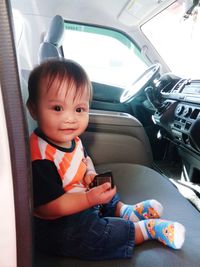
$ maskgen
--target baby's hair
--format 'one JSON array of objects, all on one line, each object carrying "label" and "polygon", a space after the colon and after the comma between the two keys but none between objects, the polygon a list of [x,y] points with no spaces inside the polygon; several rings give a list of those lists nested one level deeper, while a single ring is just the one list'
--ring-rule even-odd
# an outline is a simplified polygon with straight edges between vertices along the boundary
[{"label": "baby's hair", "polygon": [[51,86],[53,82],[57,79],[58,83],[58,90],[63,82],[67,81],[68,86],[67,90],[72,85],[74,85],[76,89],[75,97],[79,95],[79,96],[83,94],[84,90],[88,90],[89,98],[91,102],[92,96],[92,86],[87,74],[81,65],[80,65],[74,61],[65,59],[48,59],[33,69],[29,76],[28,85],[29,96],[26,104],[32,104],[36,105],[38,100],[39,94],[40,89],[41,91],[41,85],[44,80],[45,82],[45,86],[47,91]]}]

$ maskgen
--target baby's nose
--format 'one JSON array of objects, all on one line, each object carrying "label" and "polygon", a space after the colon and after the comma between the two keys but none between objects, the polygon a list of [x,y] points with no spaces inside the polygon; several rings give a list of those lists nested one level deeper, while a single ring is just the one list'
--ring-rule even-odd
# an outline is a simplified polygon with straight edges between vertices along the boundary
[{"label": "baby's nose", "polygon": [[64,119],[65,123],[72,123],[76,121],[76,117],[74,113],[72,112],[67,112],[65,115]]}]

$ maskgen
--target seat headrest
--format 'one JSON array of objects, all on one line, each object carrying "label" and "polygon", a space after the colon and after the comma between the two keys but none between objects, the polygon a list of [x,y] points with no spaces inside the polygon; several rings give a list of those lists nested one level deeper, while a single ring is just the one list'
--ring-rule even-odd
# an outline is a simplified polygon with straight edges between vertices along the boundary
[{"label": "seat headrest", "polygon": [[64,21],[62,17],[60,15],[56,15],[51,21],[50,24],[49,29],[48,29],[44,39],[45,42],[48,42],[58,47],[60,47],[61,46],[64,34],[64,29],[65,29],[64,25]]},{"label": "seat headrest", "polygon": [[40,45],[39,50],[38,60],[39,62],[40,63],[48,58],[58,58],[62,57],[61,48],[62,42],[63,40],[65,27],[64,26],[64,22],[63,18],[59,15],[57,15],[51,20],[50,25],[45,35],[44,40]]}]

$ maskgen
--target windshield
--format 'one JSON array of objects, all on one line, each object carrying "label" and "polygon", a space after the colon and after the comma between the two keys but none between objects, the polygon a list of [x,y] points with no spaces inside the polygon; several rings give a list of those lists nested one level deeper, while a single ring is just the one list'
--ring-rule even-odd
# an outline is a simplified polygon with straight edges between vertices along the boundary
[{"label": "windshield", "polygon": [[109,29],[101,27],[92,26],[77,23],[65,22],[65,34],[62,47],[63,47],[64,56],[80,63],[86,70],[91,80],[95,82],[112,85],[123,88],[126,88],[132,84],[147,68],[147,63],[145,62],[141,53],[137,46],[125,35],[113,29]]},{"label": "windshield", "polygon": [[160,55],[164,60],[172,72],[182,77],[191,78],[200,78],[200,54],[199,50],[200,46],[200,14],[198,15],[199,10],[199,6],[194,9],[192,15],[187,18],[184,17],[185,11],[185,1],[176,1],[176,2],[142,26],[141,28],[143,32],[150,41],[155,47]]}]

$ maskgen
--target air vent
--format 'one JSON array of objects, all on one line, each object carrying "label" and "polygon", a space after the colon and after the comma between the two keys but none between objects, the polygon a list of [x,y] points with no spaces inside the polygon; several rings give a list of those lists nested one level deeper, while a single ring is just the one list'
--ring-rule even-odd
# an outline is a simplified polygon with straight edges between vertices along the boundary
[{"label": "air vent", "polygon": [[192,112],[190,116],[191,119],[196,119],[199,114],[200,110],[195,108]]},{"label": "air vent", "polygon": [[180,92],[185,85],[186,83],[187,85],[188,81],[187,79],[182,79],[180,80],[179,80],[175,86],[174,86],[170,92],[171,93],[176,93]]}]

